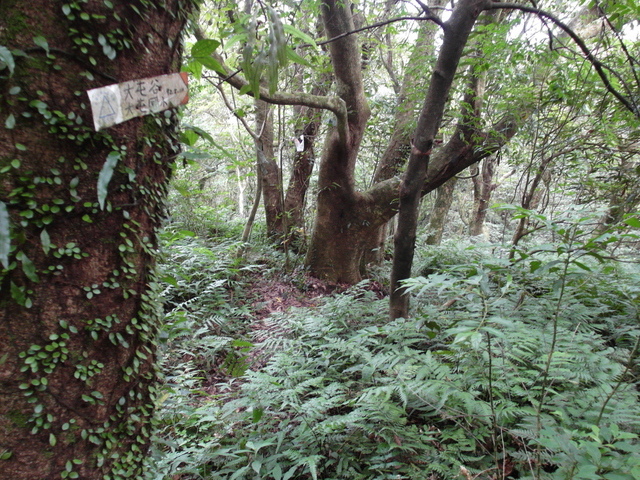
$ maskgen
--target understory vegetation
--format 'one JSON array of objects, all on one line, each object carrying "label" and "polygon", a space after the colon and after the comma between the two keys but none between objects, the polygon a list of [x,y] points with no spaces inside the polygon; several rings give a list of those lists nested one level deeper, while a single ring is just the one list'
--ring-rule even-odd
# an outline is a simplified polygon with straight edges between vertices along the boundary
[{"label": "understory vegetation", "polygon": [[[640,338],[640,268],[629,260],[627,247],[637,236],[617,226],[593,234],[594,217],[577,211],[550,218],[515,207],[501,207],[516,217],[531,216],[542,226],[533,242],[510,246],[451,241],[437,247],[417,246],[417,275],[406,283],[412,295],[412,316],[389,322],[386,312],[388,300],[380,297],[371,279],[315,300],[317,307],[293,308],[258,319],[254,312],[261,299],[250,297],[256,277],[296,285],[300,296],[308,295],[309,280],[301,268],[284,269],[284,253],[259,242],[241,259],[232,223],[209,237],[180,229],[180,222],[170,225],[164,235],[164,289],[166,321],[162,331],[164,390],[158,401],[158,430],[149,471],[152,479],[469,479],[640,479],[640,404],[638,400],[638,353]],[[636,217],[626,217],[623,227],[638,226]]]}]

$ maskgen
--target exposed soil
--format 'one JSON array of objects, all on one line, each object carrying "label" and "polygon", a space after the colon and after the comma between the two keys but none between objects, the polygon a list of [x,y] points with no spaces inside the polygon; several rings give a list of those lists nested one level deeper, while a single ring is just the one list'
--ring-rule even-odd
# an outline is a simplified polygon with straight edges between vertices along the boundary
[{"label": "exposed soil", "polygon": [[[271,273],[267,276],[255,272],[245,284],[243,291],[244,303],[249,305],[252,315],[252,319],[248,329],[251,343],[257,344],[271,338],[281,338],[287,336],[287,328],[274,314],[285,312],[293,308],[313,308],[318,306],[323,297],[341,293],[348,289],[349,285],[328,283],[303,274],[293,276],[275,275]],[[265,365],[272,352],[256,347],[249,348],[237,348],[237,361],[242,363],[241,368],[258,369]],[[208,394],[213,395],[219,394],[218,384],[228,381],[233,375],[231,370],[235,367],[227,364],[228,359],[220,358],[220,363],[210,372],[203,388]],[[383,286],[376,282],[372,282],[369,287],[381,298],[386,295]],[[240,382],[235,382],[235,386],[239,388]]]}]

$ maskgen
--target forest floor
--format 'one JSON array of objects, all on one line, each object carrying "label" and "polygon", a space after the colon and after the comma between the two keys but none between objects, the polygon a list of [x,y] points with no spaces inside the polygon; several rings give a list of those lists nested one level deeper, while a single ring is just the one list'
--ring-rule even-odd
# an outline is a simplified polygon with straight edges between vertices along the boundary
[{"label": "forest floor", "polygon": [[[246,293],[256,320],[258,321],[270,317],[275,313],[284,312],[293,307],[315,307],[323,297],[341,293],[349,289],[350,285],[325,282],[305,274],[300,274],[295,277],[278,275],[263,276],[259,274],[254,274],[253,278],[249,280]],[[379,299],[387,295],[384,288],[379,282],[371,281],[367,289],[374,291]]]},{"label": "forest floor", "polygon": [[[243,296],[236,299],[238,304],[247,306],[251,313],[246,332],[251,344],[257,344],[268,339],[285,337],[288,331],[277,316],[294,308],[304,308],[313,309],[319,306],[325,297],[341,294],[349,289],[350,285],[325,282],[303,273],[292,275],[271,272],[267,275],[254,272],[243,279]],[[232,372],[233,368],[225,364],[227,360],[221,357],[214,369],[208,372],[208,378],[203,389],[210,395],[217,395],[221,393],[218,389],[218,385],[237,375]],[[261,369],[266,363],[270,355],[253,345],[248,348],[239,348],[239,362],[247,362],[241,368]],[[386,296],[385,288],[379,283],[372,280],[367,289],[374,291],[379,298]],[[235,382],[238,387],[240,382]]]}]

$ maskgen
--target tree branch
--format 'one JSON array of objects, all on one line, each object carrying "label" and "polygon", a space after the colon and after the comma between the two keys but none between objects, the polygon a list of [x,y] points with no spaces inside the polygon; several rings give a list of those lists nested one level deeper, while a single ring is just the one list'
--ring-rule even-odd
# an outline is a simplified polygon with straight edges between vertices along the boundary
[{"label": "tree branch", "polygon": [[[317,46],[325,45],[336,41],[340,39],[354,34],[373,29],[393,23],[401,21],[431,21],[435,23],[439,26],[444,29],[445,25],[439,18],[431,14],[427,16],[411,16],[399,17],[392,19],[382,21],[369,25],[354,29],[344,33],[335,36],[329,39],[319,42],[315,42]],[[310,47],[309,43],[301,46],[304,47]]]},{"label": "tree branch", "polygon": [[489,3],[486,9],[490,10],[495,9],[512,9],[534,14],[541,18],[545,18],[549,20],[557,26],[572,39],[582,52],[587,60],[592,64],[607,90],[628,110],[637,118],[640,118],[640,109],[627,98],[618,91],[611,83],[604,69],[612,70],[596,58],[583,40],[566,24],[552,14],[538,8],[520,4],[497,2]]},{"label": "tree branch", "polygon": [[[291,93],[281,92],[270,93],[268,89],[261,87],[259,91],[259,99],[271,104],[284,105],[296,105],[328,110],[336,115],[340,137],[346,140],[347,136],[347,108],[345,102],[341,99],[337,97],[315,95],[302,92]],[[220,64],[223,72],[217,72],[217,78],[226,83],[239,90],[249,85],[249,83],[246,79],[239,75],[240,70],[232,71],[226,64],[222,56],[214,52],[211,56]],[[202,30],[196,27],[195,36],[198,41],[205,38]],[[256,97],[254,92],[251,90],[246,93],[250,96]],[[203,76],[210,81],[211,77]]]}]

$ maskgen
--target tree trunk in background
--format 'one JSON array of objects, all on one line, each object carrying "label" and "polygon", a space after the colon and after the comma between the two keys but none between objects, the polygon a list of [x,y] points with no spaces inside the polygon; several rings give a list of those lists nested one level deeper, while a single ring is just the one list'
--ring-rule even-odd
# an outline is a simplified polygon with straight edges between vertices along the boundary
[{"label": "tree trunk in background", "polygon": [[273,112],[269,104],[260,100],[256,100],[255,134],[259,137],[256,142],[257,158],[258,165],[261,170],[262,193],[266,217],[267,235],[272,241],[281,242],[284,234],[282,198],[282,185],[280,169],[275,159],[274,150]]},{"label": "tree trunk in background", "polygon": [[284,202],[284,213],[286,220],[287,240],[295,249],[302,241],[303,233],[305,225],[304,208],[311,175],[313,170],[315,153],[314,148],[316,135],[320,125],[321,111],[304,107],[298,110],[298,124],[303,124],[303,129],[295,128],[296,138],[303,143],[303,150],[295,152],[292,171]]},{"label": "tree trunk in background", "polygon": [[[550,181],[550,177],[551,173],[549,168],[551,162],[555,157],[551,156],[542,160],[532,179],[530,176],[531,172],[530,168],[526,173],[526,178],[521,203],[522,207],[529,210],[533,210],[538,207],[543,197],[544,192],[539,188],[541,182],[548,185]],[[512,238],[512,245],[515,247],[523,237],[531,233],[528,229],[530,221],[529,217],[523,215],[520,219]],[[516,251],[512,250],[512,254]]]},{"label": "tree trunk in background", "polygon": [[[154,291],[154,259],[157,248],[156,229],[163,216],[162,205],[177,146],[173,132],[178,118],[171,113],[136,118],[96,134],[85,90],[114,83],[180,71],[180,34],[193,1],[167,0],[162,3],[94,0],[67,3],[42,0],[0,2],[0,44],[14,52],[26,52],[26,56],[15,56],[15,72],[0,68],[0,133],[0,200],[9,212],[11,227],[10,263],[4,270],[0,267],[0,478],[10,480],[49,480],[65,478],[121,480],[143,478],[142,468],[151,436],[150,420],[154,412],[156,380],[155,347],[159,308]],[[98,205],[97,182],[108,155],[119,159],[109,183],[104,211]]]},{"label": "tree trunk in background", "polygon": [[621,222],[626,214],[632,213],[640,203],[640,187],[636,173],[637,168],[636,164],[632,161],[633,155],[622,160],[617,170],[617,176],[608,183],[611,190],[608,196],[608,207],[607,211],[602,217],[599,222],[598,231],[603,232],[609,228]]},{"label": "tree trunk in background", "polygon": [[428,234],[425,243],[428,245],[440,245],[443,235],[445,223],[453,201],[454,193],[457,182],[457,177],[452,177],[436,190],[436,198],[429,220]]},{"label": "tree trunk in background", "polygon": [[469,227],[469,236],[477,236],[483,234],[484,224],[491,199],[492,192],[497,188],[497,184],[493,184],[493,180],[498,161],[496,155],[485,159],[482,163],[481,167],[473,177],[473,181],[474,201],[471,221]]},{"label": "tree trunk in background", "polygon": [[247,180],[243,176],[239,166],[235,166],[235,173],[237,188],[237,213],[239,217],[244,218],[246,213],[246,198]]},{"label": "tree trunk in background", "polygon": [[[244,227],[241,239],[242,243],[248,242],[249,240],[262,195],[262,169],[260,168],[259,161],[256,164],[256,191],[250,212]],[[241,256],[244,252],[244,247],[241,248],[236,256]],[[257,156],[260,157],[262,151],[258,151]]]}]

